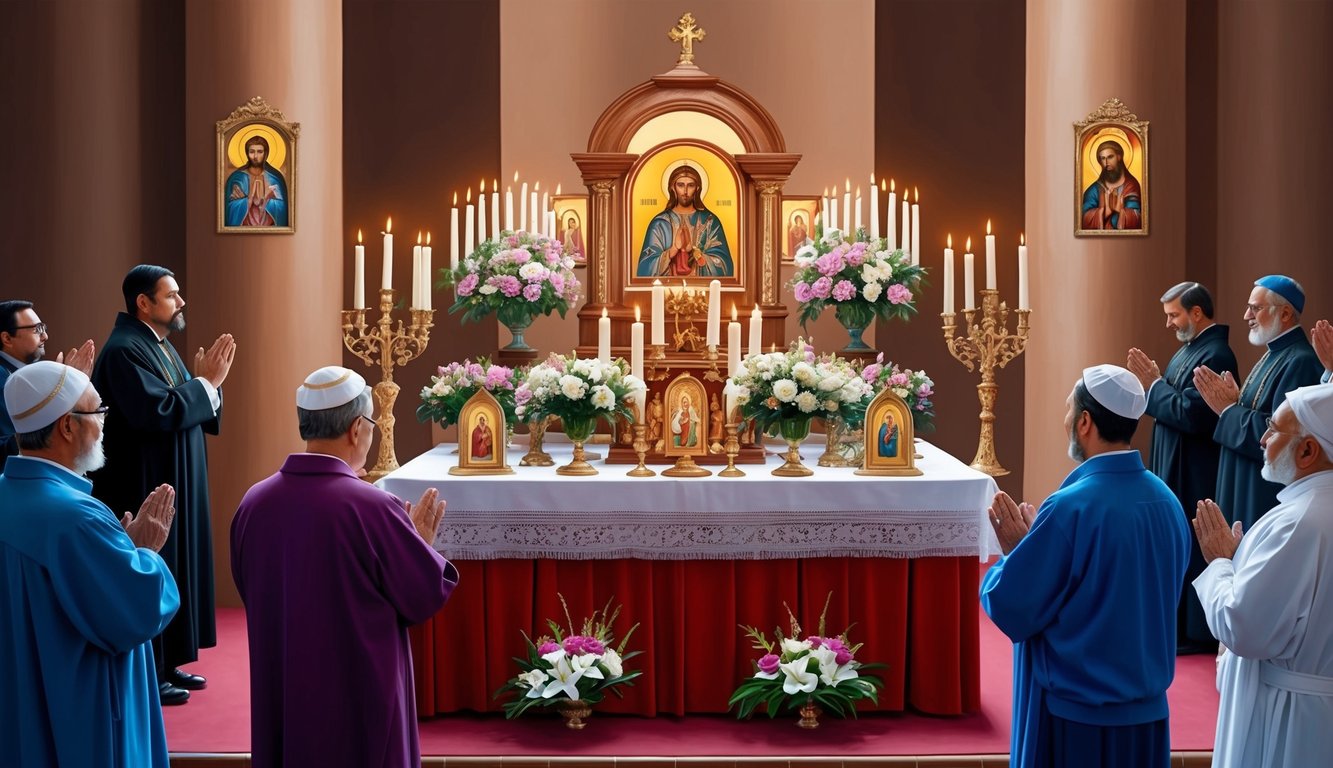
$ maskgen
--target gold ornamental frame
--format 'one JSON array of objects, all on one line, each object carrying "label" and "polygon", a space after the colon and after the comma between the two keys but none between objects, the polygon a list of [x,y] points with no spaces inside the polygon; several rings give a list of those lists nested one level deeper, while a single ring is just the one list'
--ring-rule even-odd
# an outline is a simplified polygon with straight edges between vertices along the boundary
[{"label": "gold ornamental frame", "polygon": [[[458,447],[459,464],[449,469],[451,475],[469,476],[513,474],[515,470],[507,464],[506,429],[503,409],[496,398],[485,389],[480,389],[461,407],[458,422]],[[473,455],[471,435],[476,429],[485,429],[491,433],[491,452],[489,457],[479,458]]]},{"label": "gold ornamental frame", "polygon": [[[298,200],[298,144],[300,124],[288,120],[280,110],[270,105],[259,95],[234,110],[227,118],[216,122],[217,148],[217,178],[215,190],[217,197],[217,232],[225,234],[250,233],[271,233],[290,234],[296,232],[296,210]],[[246,146],[257,138],[262,138],[268,148],[264,163],[266,182],[264,212],[274,224],[244,224],[244,217],[236,221],[245,190],[240,190],[237,175],[243,171],[247,160]],[[270,208],[269,200],[282,203],[279,209]],[[228,209],[231,203],[236,203],[230,213]]]},{"label": "gold ornamental frame", "polygon": [[[923,474],[915,465],[914,427],[909,407],[903,399],[886,386],[872,401],[866,409],[864,427],[865,452],[862,467],[854,472],[859,475],[884,476],[918,476]],[[888,428],[897,432],[893,439],[894,451],[889,455],[882,455],[880,450],[881,428]]]},{"label": "gold ornamental frame", "polygon": [[[1074,202],[1074,236],[1079,237],[1100,237],[1145,236],[1149,234],[1151,191],[1149,167],[1148,121],[1139,119],[1119,98],[1111,97],[1082,121],[1074,122],[1074,156],[1073,160]],[[1140,226],[1132,229],[1112,229],[1086,228],[1084,224],[1084,196],[1096,179],[1096,148],[1105,140],[1115,141],[1121,148],[1121,157],[1130,180],[1136,181],[1140,189]]]}]

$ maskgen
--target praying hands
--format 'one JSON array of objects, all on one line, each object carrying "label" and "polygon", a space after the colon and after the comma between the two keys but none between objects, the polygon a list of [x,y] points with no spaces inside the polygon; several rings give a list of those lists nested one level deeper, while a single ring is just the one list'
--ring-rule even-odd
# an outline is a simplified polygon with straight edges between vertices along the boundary
[{"label": "praying hands", "polygon": [[1031,527],[1036,516],[1036,508],[1030,503],[1016,503],[1005,491],[996,494],[988,513],[1002,550],[1005,555],[1009,554],[1026,535]]},{"label": "praying hands", "polygon": [[1231,373],[1227,371],[1219,375],[1206,366],[1200,366],[1194,370],[1194,382],[1202,397],[1211,410],[1220,415],[1223,410],[1239,401],[1240,392],[1239,387]]}]

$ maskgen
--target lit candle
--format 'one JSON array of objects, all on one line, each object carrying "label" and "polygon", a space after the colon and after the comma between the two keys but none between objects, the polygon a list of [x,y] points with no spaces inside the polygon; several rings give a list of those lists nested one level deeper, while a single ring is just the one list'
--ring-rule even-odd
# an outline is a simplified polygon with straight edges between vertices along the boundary
[{"label": "lit candle", "polygon": [[[526,181],[521,184],[520,199],[520,214],[517,227],[521,230],[527,228],[527,213],[528,185]],[[515,177],[517,180],[517,171]]]},{"label": "lit candle", "polygon": [[829,226],[829,207],[828,188],[825,188],[821,197],[820,213],[821,227],[826,232]]},{"label": "lit candle", "polygon": [[423,305],[421,308],[429,310],[433,308],[432,287],[432,257],[431,234],[427,231],[426,238],[426,243],[423,249],[423,266],[422,270],[423,278]]},{"label": "lit candle", "polygon": [[716,279],[709,282],[709,294],[706,333],[706,345],[715,347],[719,345],[720,341],[720,281]]},{"label": "lit candle", "polygon": [[832,194],[829,199],[830,208],[829,217],[829,227],[834,228],[838,228],[838,200],[835,187]]},{"label": "lit candle", "polygon": [[451,224],[450,253],[450,270],[454,271],[458,270],[460,257],[460,243],[461,233],[459,225],[459,211],[457,205],[457,195],[454,191],[450,220]]},{"label": "lit candle", "polygon": [[354,249],[354,286],[353,309],[365,309],[365,249],[362,243],[362,232],[358,229],[357,244]]},{"label": "lit candle", "polygon": [[886,215],[888,250],[892,252],[897,250],[896,202],[896,190],[895,181],[891,179],[889,188],[888,205]]},{"label": "lit candle", "polygon": [[964,310],[968,310],[975,309],[974,284],[974,256],[971,252],[971,241],[970,236],[966,242],[964,258]]},{"label": "lit candle", "polygon": [[1018,309],[1030,309],[1029,298],[1028,269],[1028,250],[1026,245],[1024,236],[1020,233],[1020,244],[1018,248],[1019,280],[1019,292]]},{"label": "lit candle", "polygon": [[731,320],[728,325],[728,376],[735,376],[739,370],[741,358],[741,326],[738,320],[737,310],[735,304],[733,304],[731,316]]},{"label": "lit candle", "polygon": [[548,238],[554,238],[555,236],[556,220],[554,211],[547,211],[545,215],[546,219],[546,231],[545,233]]},{"label": "lit candle", "polygon": [[413,247],[412,258],[413,273],[412,282],[412,290],[410,308],[421,308],[421,290],[422,248],[423,234],[419,230],[417,242]]},{"label": "lit candle", "polygon": [[383,234],[383,256],[382,289],[391,289],[392,283],[393,236],[391,233],[391,217],[386,220],[386,228]]},{"label": "lit candle", "polygon": [[499,220],[500,210],[498,186],[498,180],[493,179],[492,183],[491,216],[491,224],[490,229],[493,238],[498,239],[500,234]]},{"label": "lit candle", "polygon": [[471,202],[471,191],[469,187],[466,194],[464,237],[464,253],[469,256],[475,251],[475,213],[474,206]]},{"label": "lit candle", "polygon": [[987,223],[985,241],[986,277],[986,288],[990,290],[996,290],[996,264],[995,237],[992,233],[991,222],[988,218]]},{"label": "lit candle", "polygon": [[[541,221],[544,227],[547,223],[547,220],[552,214],[550,207],[550,195],[546,192],[542,192],[542,203],[541,207],[542,217]],[[553,237],[554,233],[553,230],[548,230],[545,234],[549,237]]]},{"label": "lit candle", "polygon": [[651,291],[651,344],[656,345],[664,345],[664,288],[659,280],[654,280]]},{"label": "lit candle", "polygon": [[750,356],[757,355],[762,353],[762,316],[756,304],[750,316],[748,332],[748,353]]},{"label": "lit candle", "polygon": [[733,424],[732,415],[735,409],[737,396],[732,392],[733,382],[729,377],[724,388],[724,421],[728,424]]},{"label": "lit candle", "polygon": [[843,199],[843,216],[842,221],[844,234],[850,232],[851,206],[851,194],[850,179],[848,178],[845,183],[845,191]]},{"label": "lit candle", "polygon": [[539,231],[538,193],[540,186],[540,181],[534,183],[530,197],[528,231],[536,235]]},{"label": "lit candle", "polygon": [[943,312],[947,314],[954,314],[954,253],[950,234],[947,238],[944,253],[943,304]]},{"label": "lit candle", "polygon": [[855,210],[853,232],[859,231],[862,227],[862,199],[860,186],[858,186],[856,190],[855,201]]},{"label": "lit candle", "polygon": [[876,185],[873,172],[870,178],[870,237],[873,239],[878,239],[880,230],[879,225],[879,189]]},{"label": "lit candle", "polygon": [[907,189],[905,185],[904,197],[902,203],[902,226],[901,249],[910,261],[911,249],[911,232],[910,209],[910,203],[908,199]]},{"label": "lit candle", "polygon": [[[505,230],[510,232],[514,231],[514,206],[512,184],[506,187],[505,204]],[[517,183],[519,173],[515,172],[514,177],[514,182]]]},{"label": "lit candle", "polygon": [[640,308],[636,303],[635,308],[635,320],[631,327],[631,374],[637,378],[643,380],[644,331],[644,329],[640,314]]},{"label": "lit candle", "polygon": [[607,312],[606,308],[603,308],[601,316],[598,321],[598,358],[601,363],[606,364],[610,363],[610,340],[611,322]]},{"label": "lit candle", "polygon": [[911,209],[912,213],[911,250],[911,263],[914,265],[920,265],[920,235],[919,212],[919,188],[914,188],[914,199]]},{"label": "lit candle", "polygon": [[486,211],[486,205],[485,182],[484,177],[480,182],[480,187],[478,203],[477,242],[484,242],[487,240],[486,231],[487,218]]}]

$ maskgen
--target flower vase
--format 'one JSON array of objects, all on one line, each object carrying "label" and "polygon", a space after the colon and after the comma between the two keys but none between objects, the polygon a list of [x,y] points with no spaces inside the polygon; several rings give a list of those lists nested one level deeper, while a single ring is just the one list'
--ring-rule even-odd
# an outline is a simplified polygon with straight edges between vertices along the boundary
[{"label": "flower vase", "polygon": [[[800,707],[799,712],[801,718],[798,722],[798,726],[804,729],[814,729],[819,727],[818,716],[823,712],[814,702],[808,702]],[[576,727],[582,727],[581,725]]]},{"label": "flower vase", "polygon": [[571,729],[580,730],[587,726],[587,719],[591,716],[592,708],[585,700],[561,699],[556,702],[556,708],[565,720],[566,727]]},{"label": "flower vase", "polygon": [[544,416],[529,422],[529,451],[520,461],[520,466],[551,466],[555,463],[550,455],[543,450],[543,441],[549,418]]},{"label": "flower vase", "polygon": [[783,477],[803,477],[812,475],[813,471],[801,464],[799,449],[800,442],[808,436],[810,428],[810,417],[784,418],[779,421],[779,427],[782,438],[787,442],[789,449],[784,456],[785,463],[772,471],[773,475]]},{"label": "flower vase", "polygon": [[875,351],[863,341],[862,335],[873,319],[873,314],[868,305],[858,301],[855,300],[838,304],[835,312],[837,320],[847,331],[849,338],[848,345],[840,351],[848,355],[858,355]]},{"label": "flower vase", "polygon": [[535,351],[524,341],[524,331],[533,323],[534,315],[531,310],[526,307],[515,304],[511,304],[500,307],[497,312],[497,316],[500,322],[506,326],[512,336],[511,342],[501,349],[511,352],[530,353]]},{"label": "flower vase", "polygon": [[598,471],[587,462],[584,450],[584,442],[590,438],[596,426],[596,417],[577,418],[573,417],[564,417],[563,421],[566,433],[572,442],[574,447],[573,459],[571,463],[557,468],[557,474],[564,475],[584,476],[598,474]]}]

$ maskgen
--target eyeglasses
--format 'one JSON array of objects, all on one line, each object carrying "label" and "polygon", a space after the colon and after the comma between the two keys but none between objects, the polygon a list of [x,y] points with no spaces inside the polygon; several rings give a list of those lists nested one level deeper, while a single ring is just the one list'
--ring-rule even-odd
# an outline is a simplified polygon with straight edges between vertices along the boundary
[{"label": "eyeglasses", "polygon": [[1272,418],[1265,418],[1266,431],[1265,434],[1271,433],[1292,436],[1301,436],[1302,433],[1298,432],[1290,432],[1277,429]]},{"label": "eyeglasses", "polygon": [[1248,314],[1257,315],[1265,309],[1271,309],[1273,305],[1258,305],[1250,303],[1246,304]]},{"label": "eyeglasses", "polygon": [[363,419],[369,423],[372,429],[372,430],[378,426],[376,421],[364,415],[360,415],[359,418]]},{"label": "eyeglasses", "polygon": [[73,410],[69,412],[74,415],[82,415],[95,416],[105,418],[110,409],[110,405],[103,405],[92,411],[83,411]]},{"label": "eyeglasses", "polygon": [[34,335],[40,336],[47,333],[47,325],[44,323],[38,323],[29,325],[16,326],[14,330],[16,331],[26,330],[30,329],[34,331]]}]

